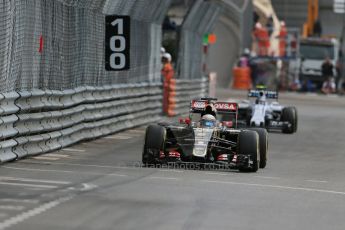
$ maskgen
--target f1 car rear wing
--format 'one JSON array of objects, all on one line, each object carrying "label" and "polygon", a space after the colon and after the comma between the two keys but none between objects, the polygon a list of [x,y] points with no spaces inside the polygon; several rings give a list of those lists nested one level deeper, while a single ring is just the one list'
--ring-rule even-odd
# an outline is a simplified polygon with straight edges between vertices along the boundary
[{"label": "f1 car rear wing", "polygon": [[278,100],[279,95],[278,91],[261,90],[253,89],[255,90],[249,90],[248,95],[248,97],[255,97],[257,98],[261,96],[266,95],[264,96],[268,99],[274,99]]},{"label": "f1 car rear wing", "polygon": [[[198,113],[202,114],[206,113],[213,112],[216,114],[235,114],[236,126],[237,128],[238,108],[238,104],[234,102],[217,102],[211,101],[203,98],[200,100],[192,100],[190,106],[190,113]],[[211,107],[212,109],[213,110],[209,111],[208,111]]]},{"label": "f1 car rear wing", "polygon": [[205,111],[206,111],[207,106],[214,106],[212,107],[217,110],[215,111],[220,114],[223,113],[237,113],[238,109],[238,104],[233,102],[219,102],[209,103],[209,101],[203,100],[192,100],[191,103],[190,112],[195,113],[201,113]]}]

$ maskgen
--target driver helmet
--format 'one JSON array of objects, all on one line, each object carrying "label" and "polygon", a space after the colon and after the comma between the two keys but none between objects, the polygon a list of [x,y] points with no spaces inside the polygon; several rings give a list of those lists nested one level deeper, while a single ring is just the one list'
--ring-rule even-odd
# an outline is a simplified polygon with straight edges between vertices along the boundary
[{"label": "driver helmet", "polygon": [[216,120],[215,116],[214,116],[210,114],[205,114],[207,115],[203,115],[201,118],[201,121],[200,122],[202,127],[215,127],[216,125]]},{"label": "driver helmet", "polygon": [[265,104],[266,99],[265,92],[264,91],[260,91],[259,94],[259,95],[256,101],[256,104]]}]

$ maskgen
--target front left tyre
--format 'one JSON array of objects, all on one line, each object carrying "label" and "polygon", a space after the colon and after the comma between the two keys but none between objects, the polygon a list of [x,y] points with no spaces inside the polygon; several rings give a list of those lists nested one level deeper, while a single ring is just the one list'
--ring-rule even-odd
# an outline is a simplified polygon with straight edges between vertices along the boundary
[{"label": "front left tyre", "polygon": [[144,147],[142,157],[142,163],[145,164],[155,164],[157,163],[156,159],[159,158],[160,151],[164,151],[164,147],[166,138],[166,129],[163,127],[159,125],[149,125],[146,130]]}]

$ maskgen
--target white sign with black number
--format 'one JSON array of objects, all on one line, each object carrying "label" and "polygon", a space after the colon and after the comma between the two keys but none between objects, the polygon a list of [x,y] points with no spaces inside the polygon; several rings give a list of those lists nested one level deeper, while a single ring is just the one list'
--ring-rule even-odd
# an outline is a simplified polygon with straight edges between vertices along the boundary
[{"label": "white sign with black number", "polygon": [[110,16],[106,16],[105,23],[106,23],[105,42],[105,69],[108,71],[113,71],[128,70],[130,67],[130,16],[125,16],[114,15]]},{"label": "white sign with black number", "polygon": [[334,0],[333,6],[333,10],[335,13],[344,14],[345,12],[345,0]]}]

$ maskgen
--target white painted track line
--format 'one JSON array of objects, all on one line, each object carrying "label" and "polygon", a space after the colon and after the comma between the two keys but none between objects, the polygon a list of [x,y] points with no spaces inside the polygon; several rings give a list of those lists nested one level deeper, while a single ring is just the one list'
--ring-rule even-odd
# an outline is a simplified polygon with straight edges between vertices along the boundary
[{"label": "white painted track line", "polygon": [[17,203],[22,203],[35,204],[39,203],[39,200],[33,199],[18,199],[6,198],[2,198],[1,200],[0,198],[0,202],[4,202],[2,203],[6,202]]},{"label": "white painted track line", "polygon": [[38,156],[36,157],[32,157],[32,159],[41,160],[50,160],[55,161],[60,159],[60,158],[45,156]]},{"label": "white painted track line", "polygon": [[122,135],[115,135],[113,136],[108,136],[103,138],[107,139],[122,140],[127,140],[133,138],[132,136]]},{"label": "white painted track line", "polygon": [[127,132],[141,134],[143,134],[147,131],[143,130],[128,130]]},{"label": "white painted track line", "polygon": [[61,198],[41,205],[40,206],[22,213],[7,219],[1,222],[0,223],[0,230],[3,230],[9,228],[26,220],[37,215],[47,211],[61,204],[74,198],[74,196],[69,196]]},{"label": "white painted track line", "polygon": [[264,176],[253,176],[257,178],[268,179],[272,179],[276,180],[277,179],[282,179],[280,177],[276,177]]},{"label": "white painted track line", "polygon": [[115,176],[122,177],[126,177],[129,175],[122,174],[113,173],[109,174],[105,174],[105,176]]},{"label": "white painted track line", "polygon": [[207,175],[217,175],[224,176],[228,176],[231,174],[227,173],[223,173],[209,172],[204,173]]},{"label": "white painted track line", "polygon": [[[133,167],[119,166],[103,165],[85,164],[71,163],[67,163],[49,162],[41,162],[44,163],[54,165],[58,165],[73,166],[88,167],[101,168],[118,169],[141,169],[139,168]],[[10,168],[12,167],[5,166],[2,168]],[[13,166],[12,168],[14,168]]]},{"label": "white painted track line", "polygon": [[18,206],[10,205],[0,205],[0,210],[15,211],[21,211],[25,209],[25,208],[24,206],[20,206],[16,205]]},{"label": "white painted track line", "polygon": [[43,180],[35,179],[25,178],[9,177],[0,177],[0,181],[6,180],[7,181],[13,181],[30,182],[44,183],[51,184],[56,184],[67,185],[71,183],[72,182],[66,181],[49,180]]},{"label": "white painted track line", "polygon": [[165,177],[151,176],[153,177],[148,177],[148,179],[152,179],[167,180],[179,180],[179,178],[171,177]]},{"label": "white painted track line", "polygon": [[65,170],[59,170],[41,169],[28,168],[20,167],[9,167],[5,166],[2,168],[6,168],[8,169],[25,171],[42,172],[49,172],[60,173],[75,174],[90,175],[107,176],[113,176],[124,177],[128,176],[128,175],[112,173],[107,174],[107,173],[88,172],[75,171]]},{"label": "white painted track line", "polygon": [[77,152],[85,152],[85,150],[80,149],[68,148],[64,148],[60,150],[62,151]]},{"label": "white painted track line", "polygon": [[57,188],[57,186],[47,185],[39,185],[35,184],[19,183],[4,182],[0,182],[0,185],[8,185],[12,186],[27,187],[39,188],[48,189],[53,189]]},{"label": "white painted track line", "polygon": [[321,183],[328,183],[328,181],[320,180],[305,180],[308,182]]},{"label": "white painted track line", "polygon": [[173,172],[178,173],[182,173],[185,171],[180,170],[168,169],[161,169],[157,171],[162,172]]},{"label": "white painted track line", "polygon": [[49,153],[48,154],[44,154],[44,156],[53,157],[68,158],[71,156],[69,155],[63,154],[59,154]]},{"label": "white painted track line", "polygon": [[314,192],[323,193],[334,194],[341,195],[345,195],[345,192],[341,191],[328,190],[322,189],[318,189],[303,187],[282,186],[278,185],[261,184],[253,183],[234,182],[230,181],[220,181],[206,180],[202,180],[202,182],[207,183],[216,183],[220,184],[237,185],[241,185],[251,187],[274,188],[273,189],[293,190],[298,191]]}]

